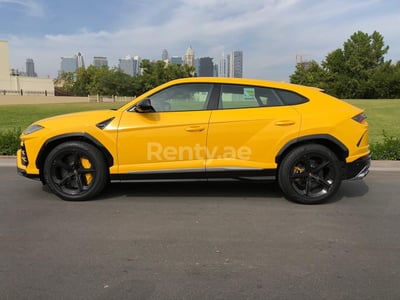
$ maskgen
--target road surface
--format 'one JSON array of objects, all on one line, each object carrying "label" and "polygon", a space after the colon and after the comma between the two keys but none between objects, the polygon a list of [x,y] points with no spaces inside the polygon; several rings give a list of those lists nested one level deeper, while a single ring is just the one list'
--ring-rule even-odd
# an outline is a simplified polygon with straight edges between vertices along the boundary
[{"label": "road surface", "polygon": [[43,188],[40,183],[17,175],[14,161],[0,157],[0,299],[400,299],[400,168],[397,162],[374,163],[371,172],[364,181],[344,182],[337,197],[327,204],[311,206],[295,204],[285,200],[276,185],[244,182],[184,183],[128,183],[111,185],[98,200],[85,202],[64,202]]}]

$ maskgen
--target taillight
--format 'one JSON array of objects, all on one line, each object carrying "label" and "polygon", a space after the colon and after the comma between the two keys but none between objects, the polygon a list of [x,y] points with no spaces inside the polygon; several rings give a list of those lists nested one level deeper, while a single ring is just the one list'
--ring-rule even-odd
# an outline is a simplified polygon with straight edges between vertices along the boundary
[{"label": "taillight", "polygon": [[353,117],[352,119],[359,123],[362,123],[365,119],[366,121],[367,117],[365,113],[360,113],[362,114],[359,114]]}]

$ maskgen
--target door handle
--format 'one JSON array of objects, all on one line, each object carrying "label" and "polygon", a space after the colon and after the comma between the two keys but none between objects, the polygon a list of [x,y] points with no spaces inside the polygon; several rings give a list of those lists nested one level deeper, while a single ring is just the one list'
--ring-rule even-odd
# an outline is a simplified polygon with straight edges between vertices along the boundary
[{"label": "door handle", "polygon": [[204,126],[188,126],[190,127],[186,127],[185,130],[185,131],[190,132],[200,132],[206,129],[205,128]]},{"label": "door handle", "polygon": [[295,121],[291,120],[278,120],[280,121],[276,121],[274,124],[278,126],[287,126],[294,125],[295,123]]}]

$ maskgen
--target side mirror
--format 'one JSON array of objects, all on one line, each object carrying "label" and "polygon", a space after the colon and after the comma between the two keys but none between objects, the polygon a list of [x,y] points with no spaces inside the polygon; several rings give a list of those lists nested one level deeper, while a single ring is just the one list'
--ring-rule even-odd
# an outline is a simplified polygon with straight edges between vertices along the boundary
[{"label": "side mirror", "polygon": [[152,107],[151,102],[149,98],[148,98],[139,102],[134,108],[135,112],[142,113],[148,113],[155,112],[155,110],[153,106]]}]

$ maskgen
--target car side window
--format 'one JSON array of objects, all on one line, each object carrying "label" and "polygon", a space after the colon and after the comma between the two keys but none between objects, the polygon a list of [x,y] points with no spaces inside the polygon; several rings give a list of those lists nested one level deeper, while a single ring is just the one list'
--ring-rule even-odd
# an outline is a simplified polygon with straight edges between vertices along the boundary
[{"label": "car side window", "polygon": [[151,96],[150,99],[152,105],[157,112],[182,111],[189,111],[204,110],[207,108],[208,100],[209,100],[212,88],[212,84],[182,84],[169,87]]},{"label": "car side window", "polygon": [[269,106],[278,106],[283,104],[279,97],[274,89],[254,86],[234,85],[222,85],[221,90],[219,108],[222,109],[243,108],[247,108]]},{"label": "car side window", "polygon": [[277,89],[276,92],[285,104],[286,105],[293,105],[300,104],[308,102],[308,99],[301,95],[290,91],[285,90],[281,90]]}]

